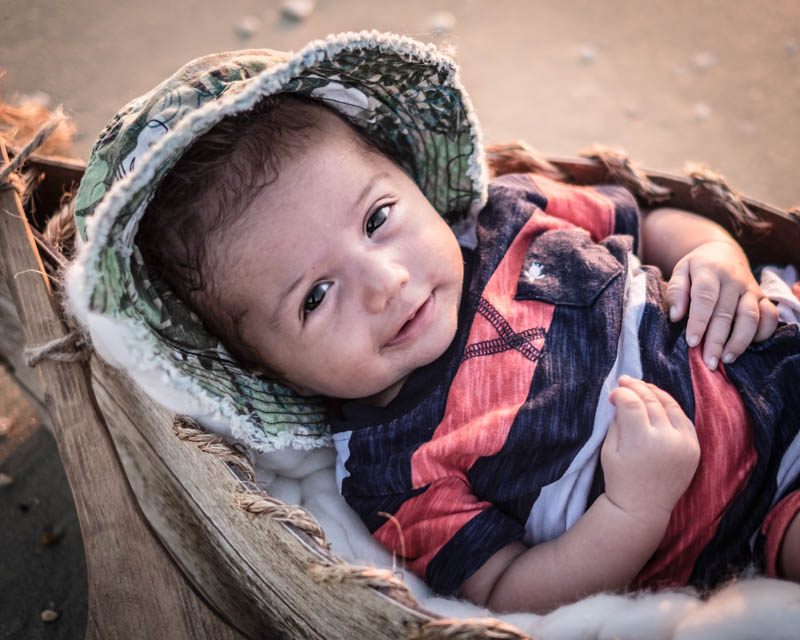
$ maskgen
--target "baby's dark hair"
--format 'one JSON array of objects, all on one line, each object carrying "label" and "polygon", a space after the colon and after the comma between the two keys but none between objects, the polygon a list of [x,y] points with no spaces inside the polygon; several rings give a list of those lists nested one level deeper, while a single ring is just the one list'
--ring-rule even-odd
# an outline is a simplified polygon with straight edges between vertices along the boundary
[{"label": "baby's dark hair", "polygon": [[262,369],[270,378],[281,379],[280,372],[272,370],[244,340],[241,331],[241,320],[247,309],[232,309],[223,304],[221,292],[215,287],[214,266],[209,257],[210,242],[221,242],[232,229],[249,203],[264,189],[277,180],[283,162],[307,148],[319,116],[310,106],[326,108],[347,123],[362,143],[365,151],[382,154],[397,163],[395,151],[350,123],[336,111],[315,100],[294,94],[277,94],[263,99],[251,110],[224,118],[190,147],[160,182],[140,224],[136,240],[151,279],[164,281],[177,296],[195,312],[210,332],[217,336],[242,366]]}]

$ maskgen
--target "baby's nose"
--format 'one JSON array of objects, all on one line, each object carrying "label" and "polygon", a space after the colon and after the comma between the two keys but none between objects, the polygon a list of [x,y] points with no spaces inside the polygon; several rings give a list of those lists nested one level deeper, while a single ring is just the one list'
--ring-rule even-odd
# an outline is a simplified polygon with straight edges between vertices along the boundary
[{"label": "baby's nose", "polygon": [[400,293],[409,280],[408,270],[402,265],[396,262],[384,261],[376,261],[369,270],[365,272],[363,281],[364,303],[367,310],[372,313],[378,313],[384,310],[389,302]]}]

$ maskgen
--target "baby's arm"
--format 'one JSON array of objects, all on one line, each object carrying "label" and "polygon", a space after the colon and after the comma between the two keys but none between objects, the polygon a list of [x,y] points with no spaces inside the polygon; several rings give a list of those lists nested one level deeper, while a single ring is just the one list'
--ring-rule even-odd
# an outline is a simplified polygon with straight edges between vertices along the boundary
[{"label": "baby's arm", "polygon": [[618,409],[600,453],[605,477],[605,490],[573,527],[556,539],[527,548],[521,543],[514,543],[500,550],[466,581],[461,591],[462,596],[498,611],[510,610],[544,611],[602,590],[623,588],[634,578],[654,552],[664,535],[672,509],[691,481],[699,460],[699,446],[693,425],[675,401],[665,392],[641,381],[623,377],[609,398]]},{"label": "baby's arm", "polygon": [[647,215],[642,224],[642,262],[658,266],[669,280],[666,295],[672,322],[679,321],[689,311],[686,334],[690,346],[697,346],[705,333],[703,356],[708,367],[714,370],[720,360],[728,364],[744,351],[751,342],[764,340],[774,333],[778,320],[777,309],[764,294],[752,274],[744,251],[730,234],[714,222],[689,212],[673,209],[657,209]]}]

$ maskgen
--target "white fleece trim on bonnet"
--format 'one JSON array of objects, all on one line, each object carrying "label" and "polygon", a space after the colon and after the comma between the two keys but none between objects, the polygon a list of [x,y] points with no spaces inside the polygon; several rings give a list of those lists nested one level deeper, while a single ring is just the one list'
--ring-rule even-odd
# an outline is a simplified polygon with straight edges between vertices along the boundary
[{"label": "white fleece trim on bonnet", "polygon": [[[157,171],[174,151],[184,148],[222,118],[252,108],[261,97],[277,92],[291,79],[310,66],[342,51],[371,47],[391,50],[435,67],[444,74],[444,86],[451,86],[460,92],[469,123],[474,150],[468,160],[467,174],[480,196],[473,201],[469,215],[475,216],[487,198],[488,182],[482,138],[469,96],[461,83],[457,67],[432,44],[424,45],[408,37],[371,31],[349,32],[313,41],[283,63],[250,79],[243,90],[207,103],[185,117],[157,141],[137,162],[130,172],[112,185],[86,223],[87,242],[81,246],[74,261],[65,274],[66,303],[72,315],[88,329],[99,355],[123,368],[151,397],[158,398],[172,411],[197,417],[224,437],[232,437],[249,447],[265,452],[288,446],[303,449],[332,445],[329,436],[303,437],[299,424],[295,433],[279,437],[265,434],[257,425],[237,412],[229,399],[213,397],[190,376],[181,372],[155,349],[158,339],[144,322],[119,318],[111,319],[90,310],[91,297],[101,275],[97,267],[101,249],[107,245],[114,221],[134,195],[153,181]],[[132,242],[139,222],[149,202],[149,197],[132,215],[121,237],[114,240],[114,250],[121,255],[130,256],[133,248],[123,240],[127,237]],[[172,385],[172,392],[165,393],[162,385]],[[227,421],[230,425],[229,434],[223,425]]]}]

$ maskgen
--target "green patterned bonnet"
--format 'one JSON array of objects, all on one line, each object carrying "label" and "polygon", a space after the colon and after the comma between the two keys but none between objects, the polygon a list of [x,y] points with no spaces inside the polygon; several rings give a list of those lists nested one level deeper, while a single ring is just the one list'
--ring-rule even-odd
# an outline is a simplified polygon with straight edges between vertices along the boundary
[{"label": "green patterned bonnet", "polygon": [[162,282],[150,280],[134,240],[139,223],[161,179],[192,144],[226,116],[246,111],[267,95],[290,92],[317,99],[333,107],[366,132],[392,146],[405,169],[441,215],[453,226],[470,219],[485,201],[487,177],[478,128],[468,96],[462,88],[454,62],[432,46],[392,34],[365,32],[341,34],[311,43],[296,53],[248,50],[210,55],[190,62],[150,92],[126,105],[103,130],[93,149],[75,201],[75,219],[80,235],[80,250],[67,275],[67,294],[71,312],[85,325],[100,356],[126,371],[150,396],[173,411],[191,415],[216,432],[264,452],[291,445],[303,449],[331,444],[323,401],[300,397],[284,386],[264,380],[239,367],[193,313]]}]

